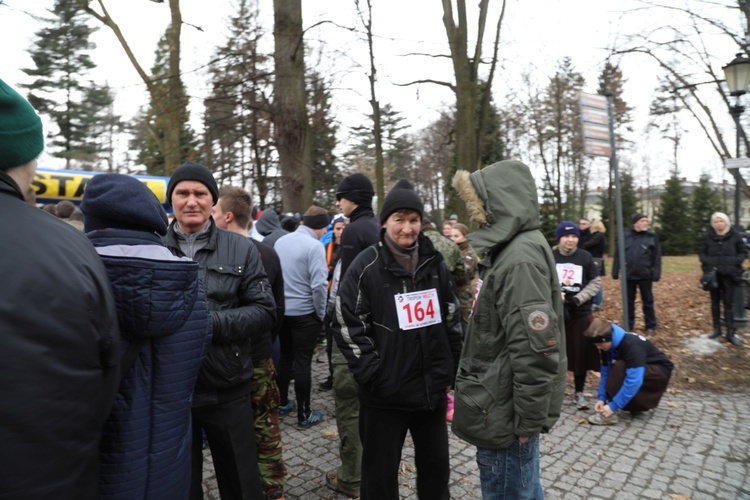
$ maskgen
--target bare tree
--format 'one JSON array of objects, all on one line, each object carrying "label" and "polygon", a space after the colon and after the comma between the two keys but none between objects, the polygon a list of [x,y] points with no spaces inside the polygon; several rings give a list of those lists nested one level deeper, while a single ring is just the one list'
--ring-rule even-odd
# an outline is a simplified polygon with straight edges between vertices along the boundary
[{"label": "bare tree", "polygon": [[[150,130],[152,136],[159,146],[164,157],[166,173],[171,173],[182,162],[181,133],[187,117],[187,100],[182,82],[180,65],[181,57],[180,51],[182,20],[179,0],[168,0],[171,16],[171,20],[167,35],[169,53],[165,87],[161,85],[145,71],[134,55],[119,26],[108,12],[103,0],[95,0],[98,10],[91,6],[94,0],[76,0],[77,4],[86,12],[112,30],[134,68],[146,86],[157,114],[164,127],[160,134],[155,130]],[[165,0],[151,0],[163,4]]]},{"label": "bare tree", "polygon": [[[456,97],[456,155],[457,163],[453,166],[472,171],[480,167],[479,162],[490,100],[493,79],[496,66],[501,27],[504,17],[506,1],[503,1],[501,11],[497,19],[493,54],[490,63],[489,72],[482,86],[480,79],[480,66],[482,62],[482,49],[488,14],[489,0],[479,0],[476,40],[473,50],[473,54],[469,55],[469,31],[466,0],[456,0],[454,5],[454,0],[442,0],[443,10],[443,22],[449,44],[455,79],[455,85],[448,85],[454,90]],[[469,220],[463,203],[456,203],[455,193],[451,190],[447,205],[458,213],[460,220]]]},{"label": "bare tree", "polygon": [[[672,96],[670,104],[676,114],[686,115],[698,125],[718,157],[729,158],[733,157],[734,129],[721,126],[728,116],[727,111],[733,104],[724,83],[721,67],[728,62],[726,54],[718,58],[715,48],[720,40],[727,46],[736,46],[735,52],[749,54],[747,41],[750,18],[750,4],[747,0],[725,1],[695,1],[677,5],[665,2],[643,1],[640,16],[645,11],[652,11],[651,19],[664,19],[666,13],[672,21],[629,36],[613,53],[625,57],[646,57],[655,61],[663,72],[660,84],[662,97],[668,92]],[[739,132],[745,151],[748,151],[748,136],[742,127]],[[663,104],[651,108],[661,113],[665,110]],[[743,189],[750,196],[750,190],[743,179]]]},{"label": "bare tree", "polygon": [[377,98],[376,89],[377,75],[375,65],[372,24],[372,7],[371,0],[366,0],[367,8],[367,17],[365,17],[361,9],[359,0],[355,0],[355,4],[357,8],[358,15],[365,29],[368,43],[370,68],[368,76],[370,87],[370,101],[372,112],[373,129],[375,153],[376,192],[378,200],[383,200],[385,195],[384,178],[384,167],[382,137],[382,128],[380,110],[380,104]]}]

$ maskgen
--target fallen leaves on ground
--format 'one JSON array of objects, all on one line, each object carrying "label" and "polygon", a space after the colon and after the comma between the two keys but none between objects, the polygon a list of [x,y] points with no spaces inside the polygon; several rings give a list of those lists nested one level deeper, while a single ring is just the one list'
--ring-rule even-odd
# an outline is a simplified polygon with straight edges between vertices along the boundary
[{"label": "fallen leaves on ground", "polygon": [[[720,391],[724,390],[747,389],[750,385],[750,331],[739,332],[745,347],[737,348],[730,345],[723,339],[718,340],[726,347],[710,354],[699,355],[687,348],[685,341],[703,335],[712,330],[712,325],[709,293],[701,290],[698,284],[701,273],[697,256],[663,257],[663,276],[653,287],[657,320],[657,336],[651,339],[676,365],[669,384],[672,390],[682,389]],[[606,275],[602,280],[604,288],[604,307],[593,315],[619,324],[622,323],[621,282]],[[635,307],[635,332],[643,334],[645,329],[639,293]],[[670,270],[675,269],[689,269],[694,260],[695,270]]]}]

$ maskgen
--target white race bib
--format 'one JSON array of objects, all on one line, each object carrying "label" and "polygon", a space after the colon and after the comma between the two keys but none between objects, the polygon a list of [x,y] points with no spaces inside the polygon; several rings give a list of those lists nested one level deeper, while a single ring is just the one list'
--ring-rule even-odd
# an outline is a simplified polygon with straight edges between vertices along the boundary
[{"label": "white race bib", "polygon": [[563,286],[570,286],[576,284],[581,284],[583,280],[583,270],[582,266],[569,263],[557,263],[556,267],[559,283]]},{"label": "white race bib", "polygon": [[402,330],[409,330],[423,327],[434,324],[441,323],[441,311],[437,292],[435,288],[427,290],[402,294],[398,294],[394,297],[398,316],[399,326]]}]

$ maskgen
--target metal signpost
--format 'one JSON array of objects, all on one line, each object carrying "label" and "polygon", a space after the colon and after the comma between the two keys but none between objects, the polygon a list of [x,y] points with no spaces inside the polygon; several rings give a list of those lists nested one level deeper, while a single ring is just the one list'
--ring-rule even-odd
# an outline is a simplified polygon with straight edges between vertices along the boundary
[{"label": "metal signpost", "polygon": [[608,157],[610,161],[610,168],[613,172],[615,183],[615,204],[618,247],[622,300],[623,322],[622,327],[628,330],[627,285],[627,270],[625,264],[624,235],[622,212],[622,205],[620,181],[616,151],[612,105],[612,93],[608,91],[603,95],[581,93],[580,104],[583,127],[584,149],[586,155]]}]

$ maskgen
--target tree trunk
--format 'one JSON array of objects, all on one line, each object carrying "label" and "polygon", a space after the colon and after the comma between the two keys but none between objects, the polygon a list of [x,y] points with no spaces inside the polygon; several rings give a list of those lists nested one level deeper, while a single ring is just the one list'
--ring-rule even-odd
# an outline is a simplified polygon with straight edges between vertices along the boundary
[{"label": "tree trunk", "polygon": [[[454,18],[453,0],[442,0],[443,10],[443,21],[449,44],[455,78],[456,110],[456,131],[455,160],[448,169],[446,204],[446,212],[455,211],[461,220],[469,220],[468,213],[464,204],[458,202],[457,193],[450,186],[453,175],[457,169],[463,169],[471,172],[481,167],[480,160],[483,132],[480,127],[487,112],[483,107],[489,106],[489,99],[482,98],[482,92],[491,92],[492,82],[497,55],[498,35],[495,39],[495,50],[492,60],[492,69],[485,86],[480,84],[478,71],[481,61],[483,40],[486,23],[489,0],[479,0],[476,44],[472,57],[468,53],[468,23],[465,0],[456,0],[456,8],[457,22]],[[496,28],[499,36],[503,14],[501,14]],[[502,13],[506,5],[503,1]]]},{"label": "tree trunk", "polygon": [[304,53],[302,23],[301,0],[274,0],[274,31],[275,53],[274,114],[275,134],[282,180],[283,212],[304,212],[307,207],[312,204],[312,153],[306,104]]},{"label": "tree trunk", "polygon": [[181,58],[181,34],[182,20],[179,0],[169,0],[171,15],[171,25],[168,33],[169,61],[167,89],[166,109],[162,109],[165,124],[163,141],[160,145],[165,162],[165,175],[169,175],[181,164],[181,132],[183,128],[182,120],[185,115],[186,100],[181,80],[180,62]]}]

